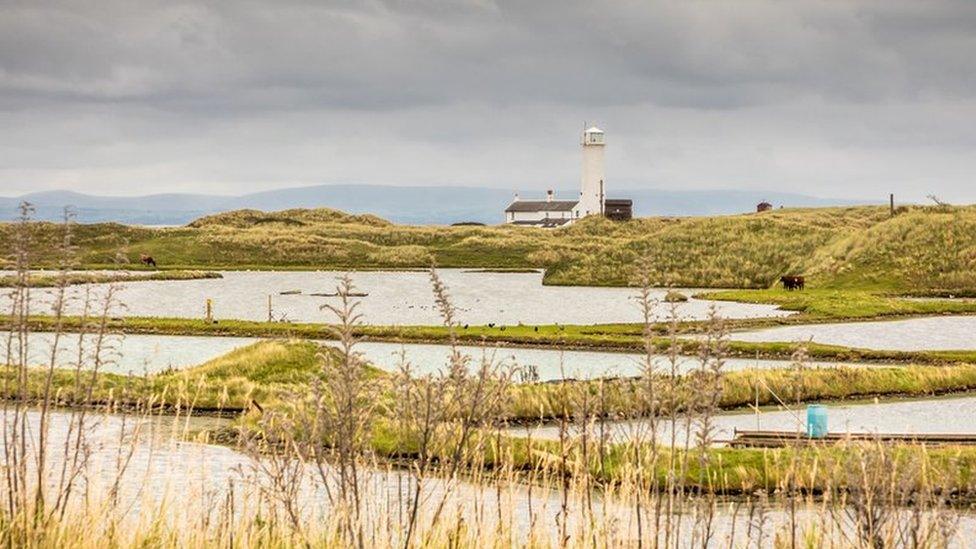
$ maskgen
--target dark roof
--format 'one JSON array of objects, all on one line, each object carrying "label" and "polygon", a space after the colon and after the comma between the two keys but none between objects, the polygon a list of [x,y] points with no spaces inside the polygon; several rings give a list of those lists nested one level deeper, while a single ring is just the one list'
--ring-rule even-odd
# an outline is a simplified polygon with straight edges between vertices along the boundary
[{"label": "dark roof", "polygon": [[612,199],[608,198],[604,200],[604,206],[613,206],[617,207],[626,206],[633,206],[633,199]]},{"label": "dark roof", "polygon": [[568,223],[573,220],[570,218],[546,218],[548,219],[536,220],[520,220],[512,222],[513,225],[536,226],[546,228],[557,227]]},{"label": "dark roof", "polygon": [[526,212],[549,211],[571,211],[578,203],[578,201],[562,200],[554,200],[550,201],[544,200],[518,200],[513,202],[506,208],[505,212]]}]

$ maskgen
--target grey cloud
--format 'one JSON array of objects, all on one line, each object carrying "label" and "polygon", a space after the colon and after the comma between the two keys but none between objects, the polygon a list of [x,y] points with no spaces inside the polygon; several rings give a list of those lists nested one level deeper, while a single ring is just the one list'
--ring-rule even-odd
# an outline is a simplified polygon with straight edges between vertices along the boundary
[{"label": "grey cloud", "polygon": [[[873,196],[886,184],[913,192],[923,168],[960,196],[976,197],[963,188],[976,105],[976,3],[966,1],[800,2],[489,1],[173,2],[158,1],[24,2],[8,0],[0,3],[0,192],[37,187],[127,191],[121,183],[134,176],[168,191],[208,181],[218,191],[340,179],[345,181],[547,186],[540,177],[573,178],[575,130],[583,118],[605,121],[619,155],[610,173],[656,185],[736,185],[809,187],[816,171],[826,192]],[[824,158],[843,159],[834,170],[822,165]]]}]

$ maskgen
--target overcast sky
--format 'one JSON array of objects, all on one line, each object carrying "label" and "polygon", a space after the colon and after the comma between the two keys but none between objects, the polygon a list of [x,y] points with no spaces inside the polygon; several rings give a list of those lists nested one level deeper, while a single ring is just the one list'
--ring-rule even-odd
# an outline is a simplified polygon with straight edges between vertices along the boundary
[{"label": "overcast sky", "polygon": [[263,1],[200,2],[0,0],[0,196],[55,189],[123,195],[173,191],[228,194],[320,183],[468,185],[539,191],[549,187],[571,188],[579,183],[579,131],[586,120],[607,130],[607,187],[776,189],[830,197],[886,199],[888,192],[919,201],[931,193],[951,201],[976,201],[976,1],[771,2],[600,2],[568,0],[367,2]]}]

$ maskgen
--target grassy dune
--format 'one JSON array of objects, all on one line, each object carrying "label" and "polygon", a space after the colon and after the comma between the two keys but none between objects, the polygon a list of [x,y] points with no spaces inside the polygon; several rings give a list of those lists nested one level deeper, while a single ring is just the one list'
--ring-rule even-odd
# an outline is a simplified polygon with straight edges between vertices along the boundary
[{"label": "grassy dune", "polygon": [[[721,288],[768,288],[784,273],[805,273],[810,287],[902,292],[974,292],[976,281],[976,207],[903,207],[893,219],[884,207],[777,209],[760,214],[687,218],[642,218],[621,224],[594,217],[560,230],[507,227],[446,227],[394,225],[374,216],[345,214],[331,210],[237,211],[202,218],[185,227],[156,229],[108,224],[79,225],[75,235],[82,264],[88,267],[112,266],[119,249],[124,249],[130,263],[136,264],[140,253],[152,254],[163,268],[323,268],[420,268],[430,266],[506,269],[545,268],[548,284],[635,285],[638,272],[657,285]],[[36,241],[54,243],[58,236],[57,225],[40,222],[34,226]],[[12,225],[0,224],[0,246],[11,246]],[[49,265],[56,264],[56,257],[42,253],[38,259]]]}]

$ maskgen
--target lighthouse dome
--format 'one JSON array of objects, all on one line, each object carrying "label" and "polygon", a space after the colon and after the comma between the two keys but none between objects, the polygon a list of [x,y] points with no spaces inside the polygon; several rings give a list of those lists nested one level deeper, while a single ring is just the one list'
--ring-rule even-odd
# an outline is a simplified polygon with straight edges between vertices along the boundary
[{"label": "lighthouse dome", "polygon": [[603,130],[602,130],[595,126],[592,126],[584,131],[582,141],[584,145],[601,145],[605,144],[605,138]]}]

